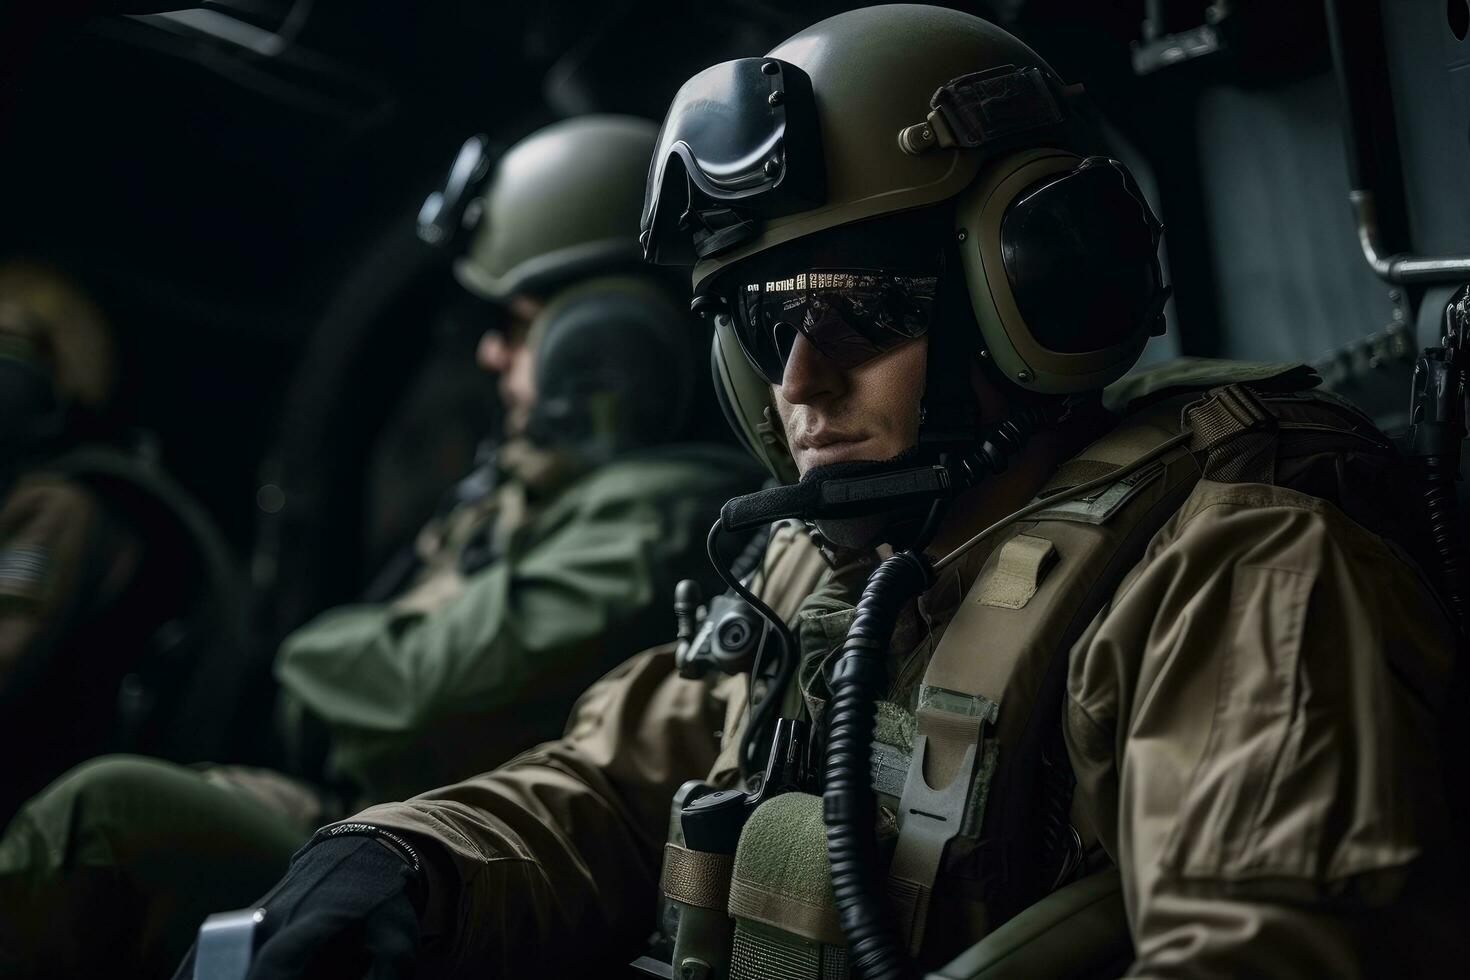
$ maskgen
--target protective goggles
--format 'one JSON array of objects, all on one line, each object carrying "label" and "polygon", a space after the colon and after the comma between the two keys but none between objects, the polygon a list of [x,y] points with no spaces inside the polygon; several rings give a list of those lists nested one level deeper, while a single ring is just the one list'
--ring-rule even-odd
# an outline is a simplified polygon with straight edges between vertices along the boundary
[{"label": "protective goggles", "polygon": [[798,67],[773,58],[745,58],[714,65],[694,76],[679,89],[664,120],[650,168],[639,235],[646,260],[663,264],[692,264],[694,259],[726,249],[756,234],[752,216],[769,217],[818,206],[825,199],[825,175],[815,102],[809,78]]},{"label": "protective goggles", "polygon": [[[683,85],[669,107],[651,164],[639,232],[646,261],[684,266],[728,250],[756,237],[764,220],[826,204],[826,173],[819,122],[811,80],[799,67],[776,58],[735,59],[704,70]],[[981,150],[1027,131],[1059,124],[1065,117],[1056,82],[1036,68],[1005,66],[952,79],[935,91],[927,118],[897,133],[903,152],[918,155],[939,147]]]},{"label": "protective goggles", "polygon": [[818,352],[843,368],[853,368],[927,333],[933,319],[939,276],[890,272],[872,269],[809,269],[784,278],[741,283],[735,305],[735,333],[748,360],[768,384],[780,384],[798,333],[807,339]]}]

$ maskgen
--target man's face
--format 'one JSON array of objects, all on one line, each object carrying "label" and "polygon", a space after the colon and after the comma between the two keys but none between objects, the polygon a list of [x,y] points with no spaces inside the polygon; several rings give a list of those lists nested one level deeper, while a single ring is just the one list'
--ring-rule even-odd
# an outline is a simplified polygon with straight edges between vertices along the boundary
[{"label": "man's face", "polygon": [[920,338],[855,367],[844,369],[817,351],[803,336],[798,335],[787,361],[781,384],[773,387],[774,400],[799,472],[803,476],[812,468],[837,462],[887,460],[916,444],[925,375],[927,338]]},{"label": "man's face", "polygon": [[533,350],[527,340],[531,324],[545,306],[539,299],[526,295],[517,295],[508,304],[509,318],[503,329],[485,331],[477,347],[476,358],[481,367],[498,375],[498,387],[505,410],[505,434],[510,438],[524,433],[536,397]]}]

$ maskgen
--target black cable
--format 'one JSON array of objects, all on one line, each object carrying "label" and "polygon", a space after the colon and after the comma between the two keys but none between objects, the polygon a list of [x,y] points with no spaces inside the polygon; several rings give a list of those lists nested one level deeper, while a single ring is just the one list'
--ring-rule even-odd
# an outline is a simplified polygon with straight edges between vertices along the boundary
[{"label": "black cable", "polygon": [[745,548],[730,565],[730,574],[742,582],[761,569],[771,538],[773,526],[768,524],[758,529],[751,537]]},{"label": "black cable", "polygon": [[[883,561],[869,578],[829,681],[822,793],[832,887],[854,975],[869,980],[910,980],[917,970],[900,939],[886,895],[886,880],[876,850],[876,806],[870,765],[877,703],[888,685],[887,659],[898,615],[907,603],[934,584],[933,562],[922,550],[937,532],[947,501],[937,500],[931,508],[916,545]],[[1023,408],[981,433],[975,450],[956,461],[968,487],[1005,470],[1038,429],[1062,423],[1068,415],[1069,402],[1061,401]]]},{"label": "black cable", "polygon": [[1458,460],[1450,460],[1440,456],[1427,456],[1420,459],[1421,489],[1425,504],[1431,544],[1439,560],[1440,584],[1442,592],[1462,634],[1467,631],[1466,600],[1462,589],[1463,575],[1455,486]]},{"label": "black cable", "polygon": [[926,590],[934,581],[928,557],[910,549],[886,559],[869,579],[829,682],[831,698],[828,704],[823,803],[833,893],[855,975],[870,980],[903,980],[914,975],[914,967],[900,942],[885,895],[885,877],[877,855],[874,829],[876,810],[870,765],[877,701],[888,684],[887,657],[897,616],[906,603]]},{"label": "black cable", "polygon": [[[759,751],[762,731],[769,726],[796,668],[797,650],[796,642],[785,621],[729,571],[719,557],[717,542],[724,525],[717,519],[707,536],[707,554],[717,573],[728,588],[750,605],[765,622],[769,633],[774,633],[778,642],[776,669],[774,676],[759,704],[750,706],[747,725],[740,747],[740,763],[742,771],[747,777],[764,769],[763,760],[757,761],[754,754]],[[762,667],[765,637],[756,664],[752,669],[752,686],[756,678],[756,670]]]}]

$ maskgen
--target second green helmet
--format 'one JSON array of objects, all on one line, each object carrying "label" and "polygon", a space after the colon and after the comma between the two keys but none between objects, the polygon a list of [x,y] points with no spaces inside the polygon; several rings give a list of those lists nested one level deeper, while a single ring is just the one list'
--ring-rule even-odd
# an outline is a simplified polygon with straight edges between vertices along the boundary
[{"label": "second green helmet", "polygon": [[419,235],[434,245],[467,233],[467,245],[454,261],[454,275],[467,290],[491,301],[502,301],[518,293],[547,294],[576,279],[637,267],[641,256],[636,237],[646,175],[656,136],[656,126],[647,120],[622,115],[587,115],[550,124],[512,146],[493,165],[486,154],[487,140],[477,136],[466,143],[452,169],[445,189],[429,197],[419,218]]}]

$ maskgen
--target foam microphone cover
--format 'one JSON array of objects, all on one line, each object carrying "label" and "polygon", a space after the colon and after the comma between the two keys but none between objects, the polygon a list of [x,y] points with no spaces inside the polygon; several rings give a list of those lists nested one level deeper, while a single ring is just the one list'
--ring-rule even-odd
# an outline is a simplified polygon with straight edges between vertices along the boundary
[{"label": "foam microphone cover", "polygon": [[776,487],[732,499],[721,510],[721,521],[727,531],[737,531],[792,518],[807,520],[863,516],[884,511],[925,499],[936,499],[952,492],[950,476],[944,468],[936,465],[904,465],[918,458],[917,451],[911,450],[890,460],[840,462],[812,469],[796,484]]},{"label": "foam microphone cover", "polygon": [[821,482],[804,480],[795,484],[778,486],[731,499],[721,508],[721,521],[726,531],[737,531],[765,525],[778,520],[793,518],[802,518],[815,509],[821,498]]}]

